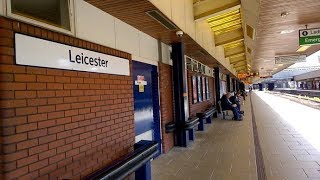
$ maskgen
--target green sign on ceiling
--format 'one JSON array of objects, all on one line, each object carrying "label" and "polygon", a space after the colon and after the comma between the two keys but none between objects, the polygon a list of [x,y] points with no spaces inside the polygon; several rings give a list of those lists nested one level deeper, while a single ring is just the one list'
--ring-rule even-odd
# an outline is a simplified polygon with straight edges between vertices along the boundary
[{"label": "green sign on ceiling", "polygon": [[300,46],[307,45],[313,45],[320,44],[320,28],[314,28],[316,29],[311,29],[299,30],[299,44]]}]

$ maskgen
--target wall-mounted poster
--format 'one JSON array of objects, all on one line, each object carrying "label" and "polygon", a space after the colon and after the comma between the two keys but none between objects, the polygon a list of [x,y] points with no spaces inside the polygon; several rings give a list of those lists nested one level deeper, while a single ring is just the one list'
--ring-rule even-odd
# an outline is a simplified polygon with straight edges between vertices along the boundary
[{"label": "wall-mounted poster", "polygon": [[198,102],[202,102],[203,98],[202,100],[202,87],[201,80],[201,76],[197,76],[197,83],[198,97]]},{"label": "wall-mounted poster", "polygon": [[197,103],[198,101],[197,86],[197,77],[196,76],[192,76],[192,93],[193,103]]},{"label": "wall-mounted poster", "polygon": [[203,75],[202,80],[202,87],[203,97],[203,101],[207,100],[206,95],[206,87],[205,78]]},{"label": "wall-mounted poster", "polygon": [[206,90],[207,92],[206,91],[207,100],[211,99],[210,98],[210,94],[209,83],[209,79],[207,76],[205,80],[207,80],[205,82],[206,86]]},{"label": "wall-mounted poster", "polygon": [[224,95],[225,93],[226,95],[226,81],[221,81],[221,85],[220,89],[221,87],[220,92],[220,96]]}]

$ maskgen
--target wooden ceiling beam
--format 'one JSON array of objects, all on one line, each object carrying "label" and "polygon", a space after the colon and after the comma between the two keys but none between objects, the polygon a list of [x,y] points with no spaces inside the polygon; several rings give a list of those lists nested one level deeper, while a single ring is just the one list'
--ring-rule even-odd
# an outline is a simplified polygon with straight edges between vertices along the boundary
[{"label": "wooden ceiling beam", "polygon": [[[217,7],[213,6],[212,9],[209,10],[205,12],[203,12],[199,14],[194,16],[194,20],[197,21],[201,21],[209,18],[212,17],[225,13],[241,8],[240,7],[241,2],[239,1],[237,1],[235,2],[221,6],[222,7]],[[210,4],[209,2],[208,5]]]},{"label": "wooden ceiling beam", "polygon": [[235,67],[234,67],[238,72],[238,70],[247,69],[246,65],[243,66]]},{"label": "wooden ceiling beam", "polygon": [[231,43],[235,41],[243,40],[245,38],[242,36],[237,36],[239,37],[235,37],[231,39],[226,40],[216,43],[216,47],[217,46],[223,45]]},{"label": "wooden ceiling beam", "polygon": [[243,66],[246,66],[247,65],[246,61],[241,61],[235,64],[234,65],[233,67],[235,68]]},{"label": "wooden ceiling beam", "polygon": [[225,57],[229,57],[234,56],[236,55],[245,53],[245,51],[240,51],[233,53],[228,54],[228,51],[225,52]]},{"label": "wooden ceiling beam", "polygon": [[246,61],[246,58],[244,57],[240,58],[239,58],[235,60],[231,60],[230,58],[230,64],[234,64],[239,62],[242,61]]}]

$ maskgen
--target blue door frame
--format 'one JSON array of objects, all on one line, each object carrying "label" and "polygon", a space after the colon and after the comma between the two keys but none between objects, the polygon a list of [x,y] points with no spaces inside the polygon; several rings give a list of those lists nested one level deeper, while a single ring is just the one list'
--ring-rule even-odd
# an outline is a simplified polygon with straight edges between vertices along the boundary
[{"label": "blue door frame", "polygon": [[135,122],[135,134],[138,135],[153,129],[153,139],[151,140],[158,142],[159,146],[158,147],[160,153],[156,157],[161,154],[161,140],[160,119],[159,94],[158,90],[159,86],[158,81],[158,70],[157,66],[152,65],[139,62],[135,61],[132,61],[133,71],[133,82],[134,100]]}]

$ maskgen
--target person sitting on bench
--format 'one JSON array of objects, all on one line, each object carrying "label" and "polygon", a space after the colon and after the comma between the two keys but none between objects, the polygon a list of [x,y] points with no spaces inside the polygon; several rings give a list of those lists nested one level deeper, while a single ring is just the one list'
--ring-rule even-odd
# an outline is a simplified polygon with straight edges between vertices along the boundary
[{"label": "person sitting on bench", "polygon": [[234,92],[234,96],[232,96],[228,99],[230,100],[232,104],[236,104],[238,109],[241,114],[244,114],[244,111],[241,111],[240,99],[241,93],[239,92]]},{"label": "person sitting on bench", "polygon": [[226,94],[222,96],[221,101],[221,105],[222,111],[225,110],[230,110],[233,112],[234,118],[232,119],[236,120],[240,120],[238,121],[242,120],[242,116],[239,111],[236,104],[232,104],[232,103],[229,99],[231,95],[229,92],[227,93]]}]

